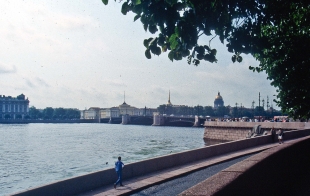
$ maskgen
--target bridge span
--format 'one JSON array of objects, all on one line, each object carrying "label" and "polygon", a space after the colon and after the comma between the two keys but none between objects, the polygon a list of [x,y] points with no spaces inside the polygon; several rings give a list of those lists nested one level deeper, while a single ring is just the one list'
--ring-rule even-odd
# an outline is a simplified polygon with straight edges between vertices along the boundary
[{"label": "bridge span", "polygon": [[141,116],[133,115],[123,115],[120,117],[102,118],[98,121],[101,123],[121,124],[125,125],[129,124],[136,125],[143,125],[164,126],[170,126],[189,127],[202,127],[206,119],[206,118],[195,116],[188,117],[182,116],[173,116],[155,115],[151,116],[145,115]]}]

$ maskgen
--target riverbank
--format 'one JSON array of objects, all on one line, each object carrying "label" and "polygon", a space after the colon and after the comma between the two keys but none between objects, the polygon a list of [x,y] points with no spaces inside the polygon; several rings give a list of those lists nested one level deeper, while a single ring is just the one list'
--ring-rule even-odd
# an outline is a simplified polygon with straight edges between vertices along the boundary
[{"label": "riverbank", "polygon": [[198,148],[205,146],[203,138],[202,140],[204,129],[200,128],[141,126],[133,125],[127,126],[114,124],[96,123],[31,123],[27,124],[0,124],[0,133],[1,137],[0,150],[0,195],[5,195],[54,182],[115,167],[114,163],[120,155],[126,165],[138,161]]},{"label": "riverbank", "polygon": [[70,120],[68,119],[64,120],[60,120],[44,119],[40,120],[36,119],[0,119],[0,124],[21,124],[38,123],[98,123],[98,120],[92,119],[76,119]]},{"label": "riverbank", "polygon": [[[101,194],[104,190],[104,195],[117,195],[128,194],[157,183],[171,179],[189,172],[190,172],[221,162],[218,160],[214,162],[215,158],[221,158],[226,157],[225,161],[237,156],[243,156],[245,151],[252,150],[251,153],[261,151],[272,147],[278,145],[277,143],[273,144],[271,136],[268,135],[259,137],[235,141],[197,149],[165,156],[155,158],[129,164],[126,164],[126,169],[124,169],[123,176],[124,179],[132,179],[131,183],[125,186],[122,191],[116,190],[111,187],[115,180],[115,172],[113,168],[57,182],[16,194],[20,196],[32,194],[33,195],[40,195],[44,193],[46,195],[67,195],[80,194],[84,192],[87,192],[92,195],[103,187],[109,187],[97,194]],[[286,134],[285,139],[293,139],[306,136],[310,134],[310,130],[287,131]],[[233,153],[235,155],[231,157]]]},{"label": "riverbank", "polygon": [[274,147],[244,160],[224,170],[179,194],[179,196],[198,196],[203,195],[207,196],[216,195],[218,196],[235,195],[310,195],[310,188],[308,184],[310,177],[310,171],[309,167],[310,161],[310,156],[307,155],[310,153],[310,136],[302,138],[286,141],[282,144],[278,144]]}]

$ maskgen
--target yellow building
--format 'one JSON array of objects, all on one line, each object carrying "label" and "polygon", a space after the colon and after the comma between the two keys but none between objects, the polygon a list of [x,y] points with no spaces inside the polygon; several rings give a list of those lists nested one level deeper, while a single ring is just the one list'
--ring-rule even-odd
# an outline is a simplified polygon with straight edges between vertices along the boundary
[{"label": "yellow building", "polygon": [[120,105],[119,106],[120,115],[126,115],[124,114],[133,115],[138,115],[139,111],[139,109],[135,107],[133,107],[129,105],[124,101],[124,103]]}]

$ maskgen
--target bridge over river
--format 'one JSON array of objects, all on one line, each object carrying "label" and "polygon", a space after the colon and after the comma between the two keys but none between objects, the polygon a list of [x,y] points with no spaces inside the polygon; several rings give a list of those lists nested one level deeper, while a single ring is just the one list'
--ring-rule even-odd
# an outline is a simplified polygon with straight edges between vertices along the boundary
[{"label": "bridge over river", "polygon": [[126,124],[139,125],[144,125],[163,126],[170,126],[191,127],[202,127],[206,119],[205,117],[191,116],[166,116],[162,115],[144,116],[128,115],[124,115],[120,117],[102,118],[98,121],[101,123],[121,124],[128,125]]}]

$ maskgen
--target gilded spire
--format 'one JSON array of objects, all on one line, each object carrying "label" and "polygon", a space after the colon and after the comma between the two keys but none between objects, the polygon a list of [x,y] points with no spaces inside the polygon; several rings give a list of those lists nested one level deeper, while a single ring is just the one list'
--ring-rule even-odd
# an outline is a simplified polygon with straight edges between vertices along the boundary
[{"label": "gilded spire", "polygon": [[125,90],[124,92],[124,103],[122,104],[126,104],[125,99]]},{"label": "gilded spire", "polygon": [[167,105],[172,105],[172,104],[170,100],[170,89],[169,92],[169,97]]}]

